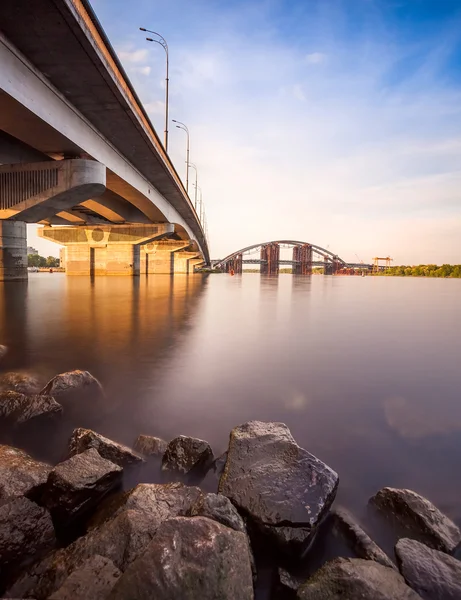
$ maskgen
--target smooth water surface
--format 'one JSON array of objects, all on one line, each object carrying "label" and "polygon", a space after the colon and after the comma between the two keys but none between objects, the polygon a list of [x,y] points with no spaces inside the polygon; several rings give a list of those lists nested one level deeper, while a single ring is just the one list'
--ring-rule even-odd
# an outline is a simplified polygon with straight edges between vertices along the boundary
[{"label": "smooth water surface", "polygon": [[39,372],[45,378],[66,370],[86,369],[100,379],[108,394],[103,412],[76,414],[74,426],[88,426],[130,446],[139,433],[158,435],[168,440],[179,434],[201,437],[212,443],[216,456],[226,449],[230,428],[251,419],[284,421],[299,443],[340,473],[339,501],[358,511],[372,494],[383,485],[410,487],[426,495],[453,518],[461,523],[461,280],[416,278],[295,276],[264,277],[257,274],[132,278],[66,278],[63,274],[31,273],[28,283],[0,284],[0,342],[11,348],[1,367],[3,371],[23,369]]}]

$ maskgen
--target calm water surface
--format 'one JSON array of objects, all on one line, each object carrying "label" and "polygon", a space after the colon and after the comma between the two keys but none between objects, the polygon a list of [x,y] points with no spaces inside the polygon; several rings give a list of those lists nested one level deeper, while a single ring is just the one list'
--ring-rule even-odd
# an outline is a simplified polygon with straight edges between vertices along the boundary
[{"label": "calm water surface", "polygon": [[[88,370],[101,380],[108,394],[103,410],[75,415],[73,426],[89,426],[130,446],[140,432],[170,439],[179,433],[208,439],[217,455],[226,449],[230,428],[251,419],[284,421],[300,444],[334,468],[340,475],[339,501],[359,513],[370,495],[383,485],[410,487],[426,495],[453,518],[461,523],[461,280],[337,277],[261,277],[255,274],[231,277],[226,275],[131,278],[73,278],[47,273],[30,275],[28,283],[0,284],[0,341],[11,348],[1,370],[25,369],[38,372],[44,377],[75,368]],[[43,453],[51,442],[43,440]]]}]

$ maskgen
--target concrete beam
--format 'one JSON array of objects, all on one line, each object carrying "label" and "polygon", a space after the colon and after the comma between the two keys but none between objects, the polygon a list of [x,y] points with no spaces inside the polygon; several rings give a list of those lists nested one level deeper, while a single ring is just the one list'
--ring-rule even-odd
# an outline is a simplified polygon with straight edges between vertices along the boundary
[{"label": "concrete beam", "polygon": [[8,221],[0,221],[0,281],[21,280],[27,280],[27,243],[26,224],[22,222]]}]

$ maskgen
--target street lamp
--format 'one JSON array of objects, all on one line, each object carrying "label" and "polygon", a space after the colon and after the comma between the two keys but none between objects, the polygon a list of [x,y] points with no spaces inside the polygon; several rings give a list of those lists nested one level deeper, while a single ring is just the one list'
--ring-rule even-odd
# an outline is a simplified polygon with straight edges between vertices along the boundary
[{"label": "street lamp", "polygon": [[203,209],[203,204],[202,191],[201,187],[196,185],[196,194],[197,192],[197,188],[200,192],[200,214],[199,218],[202,225],[203,228],[203,221],[205,213]]},{"label": "street lamp", "polygon": [[183,123],[173,119],[172,122],[176,123],[176,127],[185,131],[187,135],[186,158],[186,191],[188,195],[189,170],[189,165],[190,143],[190,139],[188,127]]},{"label": "street lamp", "polygon": [[188,163],[188,165],[195,169],[196,174],[195,181],[195,199],[194,201],[195,209],[197,212],[197,180],[198,174],[196,165],[193,163]]},{"label": "street lamp", "polygon": [[163,47],[165,51],[166,55],[166,98],[165,102],[166,106],[165,113],[165,121],[164,142],[165,152],[168,153],[168,121],[169,99],[169,57],[168,46],[166,40],[159,33],[140,27],[139,29],[142,31],[151,33],[158,36],[159,40],[154,39],[150,38],[146,38],[147,41],[157,43]]}]

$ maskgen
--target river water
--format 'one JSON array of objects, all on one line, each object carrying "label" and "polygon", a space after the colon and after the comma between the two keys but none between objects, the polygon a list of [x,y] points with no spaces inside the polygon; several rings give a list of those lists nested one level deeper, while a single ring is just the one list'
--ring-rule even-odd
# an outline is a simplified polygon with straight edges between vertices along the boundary
[{"label": "river water", "polygon": [[226,449],[230,428],[251,419],[284,421],[300,444],[340,473],[339,502],[359,513],[369,497],[383,485],[411,488],[427,496],[455,520],[461,524],[461,280],[416,278],[299,276],[264,277],[257,274],[128,278],[66,278],[64,274],[30,273],[28,283],[0,284],[0,342],[11,348],[1,367],[3,371],[23,369],[36,372],[46,379],[56,373],[77,368],[88,370],[101,381],[108,395],[103,411],[77,411],[72,425],[92,427],[103,434],[130,445],[140,432],[168,439],[183,434],[208,439],[217,455]]}]

